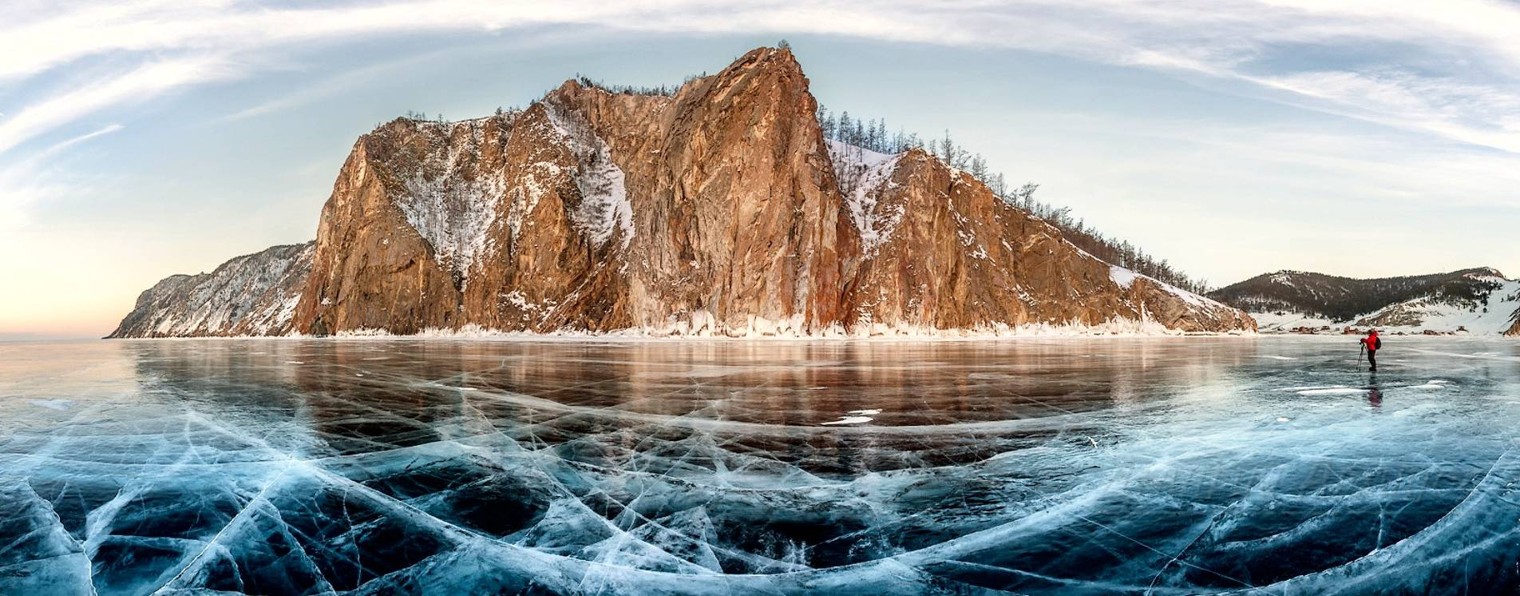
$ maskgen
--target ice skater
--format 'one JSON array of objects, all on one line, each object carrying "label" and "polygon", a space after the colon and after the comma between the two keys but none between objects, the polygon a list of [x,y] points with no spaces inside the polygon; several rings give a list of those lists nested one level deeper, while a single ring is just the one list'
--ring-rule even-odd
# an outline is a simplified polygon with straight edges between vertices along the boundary
[{"label": "ice skater", "polygon": [[1375,329],[1370,329],[1368,335],[1360,340],[1366,351],[1370,365],[1370,371],[1375,372],[1377,368],[1375,356],[1376,351],[1381,348],[1381,341]]}]

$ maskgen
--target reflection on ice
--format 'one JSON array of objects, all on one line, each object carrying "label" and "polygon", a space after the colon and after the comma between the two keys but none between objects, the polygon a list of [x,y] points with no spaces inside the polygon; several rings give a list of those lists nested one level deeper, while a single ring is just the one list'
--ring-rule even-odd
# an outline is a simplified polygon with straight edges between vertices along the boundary
[{"label": "reflection on ice", "polygon": [[0,351],[0,593],[138,594],[198,590],[250,593],[955,593],[980,591],[1190,593],[1267,588],[1276,593],[1514,590],[1520,550],[1520,465],[1512,451],[1520,417],[1520,364],[1514,344],[1491,340],[1406,340],[1388,348],[1377,376],[1353,369],[1354,350],[1326,339],[1175,339],[972,342],[656,342],[188,341],[10,345]]}]

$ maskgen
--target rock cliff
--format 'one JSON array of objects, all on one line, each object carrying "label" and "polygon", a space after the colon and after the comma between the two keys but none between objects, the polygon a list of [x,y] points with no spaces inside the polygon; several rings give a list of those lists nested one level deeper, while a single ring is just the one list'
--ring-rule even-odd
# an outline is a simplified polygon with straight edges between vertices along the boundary
[{"label": "rock cliff", "polygon": [[846,182],[850,207],[865,251],[850,297],[855,318],[852,326],[886,333],[896,328],[993,329],[1037,323],[1070,322],[1094,326],[1114,319],[1153,320],[1172,329],[1187,331],[1254,329],[1254,322],[1240,311],[1103,262],[1069,243],[1058,229],[1002,201],[970,174],[952,169],[920,149],[889,157],[835,144],[835,162],[858,174]]},{"label": "rock cliff", "polygon": [[[374,329],[406,334],[433,328],[540,332],[633,330],[655,334],[861,334],[963,329],[998,331],[1035,323],[1096,325],[1117,319],[1149,320],[1179,331],[1254,330],[1254,322],[1240,311],[1111,266],[1076,248],[1053,227],[1000,200],[984,184],[919,150],[887,156],[823,139],[806,76],[788,50],[761,47],[714,75],[693,79],[668,96],[615,92],[571,80],[527,108],[454,124],[397,119],[358,139],[322,212],[309,270],[286,317],[258,327],[236,324],[198,334],[329,333]],[[152,318],[153,301],[124,321],[120,336],[146,336],[136,319]]]},{"label": "rock cliff", "polygon": [[192,337],[258,335],[284,335],[290,333],[293,313],[311,269],[315,242],[298,245],[276,246],[254,254],[236,257],[209,273],[170,276],[141,294],[134,308],[108,337],[113,338],[142,337]]}]

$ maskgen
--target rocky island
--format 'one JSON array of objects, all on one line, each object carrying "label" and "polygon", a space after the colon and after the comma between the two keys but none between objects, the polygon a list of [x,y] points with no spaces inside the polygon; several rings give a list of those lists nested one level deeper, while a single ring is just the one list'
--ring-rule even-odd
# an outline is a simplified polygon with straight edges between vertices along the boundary
[{"label": "rocky island", "polygon": [[619,92],[571,80],[525,108],[456,123],[398,118],[359,138],[338,175],[312,244],[277,247],[233,260],[209,274],[171,277],[148,289],[111,337],[171,337],[451,331],[766,336],[1009,333],[1030,325],[1100,326],[1127,323],[1180,332],[1250,331],[1257,325],[1244,312],[1100,260],[1071,243],[1058,228],[1000,199],[984,183],[919,148],[890,156],[825,139],[805,74],[788,48],[758,48],[714,75],[691,79],[669,95]]}]

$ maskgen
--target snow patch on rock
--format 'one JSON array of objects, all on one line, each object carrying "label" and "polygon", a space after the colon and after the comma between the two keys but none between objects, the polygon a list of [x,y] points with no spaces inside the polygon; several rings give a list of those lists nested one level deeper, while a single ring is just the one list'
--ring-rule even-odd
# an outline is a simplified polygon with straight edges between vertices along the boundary
[{"label": "snow patch on rock", "polygon": [[573,179],[581,195],[581,202],[570,215],[575,227],[590,239],[593,246],[600,247],[606,244],[617,232],[621,231],[621,247],[626,247],[634,235],[632,207],[627,195],[625,174],[612,160],[610,147],[573,113],[565,112],[551,104],[545,104],[549,118],[560,138],[565,142],[577,159],[578,167]]},{"label": "snow patch on rock", "polygon": [[1232,308],[1219,302],[1182,289],[1150,277],[1116,265],[1110,265],[1110,278],[1113,283],[1124,290],[1129,290],[1136,280],[1141,278],[1176,297],[1191,306],[1206,311],[1211,311],[1219,309],[1229,310]]},{"label": "snow patch on rock", "polygon": [[1126,290],[1130,288],[1134,281],[1139,275],[1133,271],[1114,265],[1110,265],[1110,278],[1116,285]]},{"label": "snow patch on rock", "polygon": [[347,338],[395,338],[503,339],[572,339],[683,340],[691,338],[749,340],[969,340],[1111,336],[1126,337],[1255,336],[1253,331],[1210,332],[1186,332],[1169,328],[1154,320],[1116,317],[1099,324],[1086,324],[1076,321],[1061,323],[1035,323],[1019,325],[994,324],[968,328],[945,329],[907,324],[858,324],[848,329],[838,325],[806,330],[800,317],[778,320],[750,316],[745,324],[732,326],[721,324],[708,311],[699,311],[670,319],[661,325],[621,329],[604,332],[564,328],[544,333],[525,331],[502,331],[471,324],[458,328],[429,328],[412,335],[394,335],[383,329],[358,329],[339,332],[336,336]]},{"label": "snow patch on rock", "polygon": [[900,155],[888,155],[832,140],[826,140],[835,175],[847,208],[860,236],[862,250],[868,254],[888,239],[901,221],[904,214],[901,206],[895,206],[892,210],[883,212],[877,209],[880,188],[887,183],[896,167]]},{"label": "snow patch on rock", "polygon": [[485,141],[485,120],[469,120],[449,124],[419,123],[419,126],[436,126],[444,129],[433,133],[444,139],[452,139],[464,128],[466,143],[445,143],[447,150],[440,155],[435,153],[422,161],[414,171],[398,173],[403,191],[397,194],[395,202],[409,223],[430,245],[439,264],[451,271],[460,282],[467,285],[469,271],[478,256],[489,250],[489,231],[494,223],[507,190],[504,172],[483,170],[478,166]]}]

